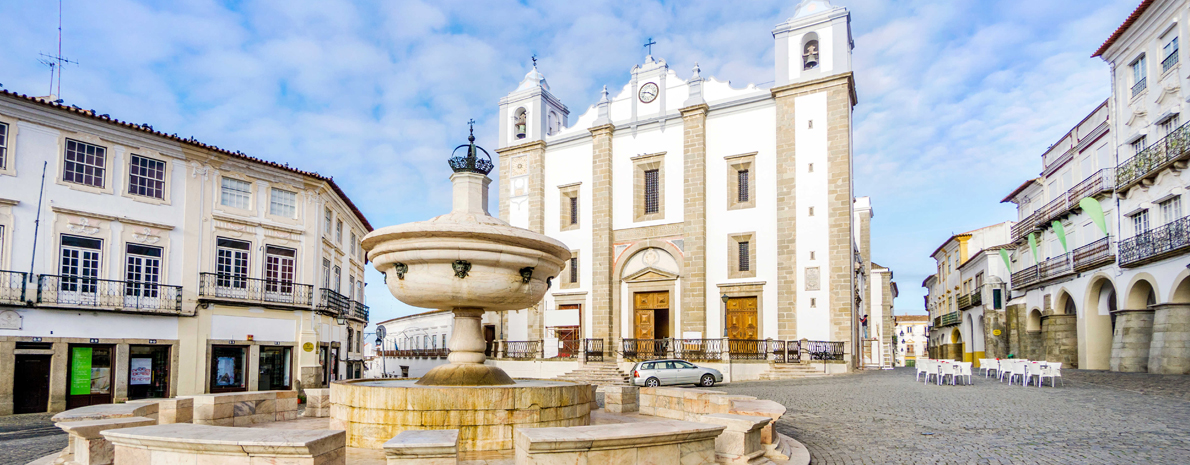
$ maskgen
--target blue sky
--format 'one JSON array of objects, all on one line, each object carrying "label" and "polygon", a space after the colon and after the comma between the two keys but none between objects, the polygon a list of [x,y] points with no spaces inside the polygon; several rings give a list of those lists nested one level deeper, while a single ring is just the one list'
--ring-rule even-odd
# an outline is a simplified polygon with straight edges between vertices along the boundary
[{"label": "blue sky", "polygon": [[[657,43],[653,52],[685,78],[696,61],[703,74],[741,84],[773,81],[773,26],[791,16],[797,1],[584,2],[267,0],[218,2],[197,0],[158,2],[65,0],[63,54],[81,64],[65,68],[61,95],[68,103],[262,158],[333,176],[376,226],[428,219],[449,209],[448,153],[466,137],[466,121],[474,117],[479,144],[495,147],[497,99],[516,88],[535,53],[554,93],[578,116],[599,98],[600,87],[620,88],[644,54],[641,44],[651,36]],[[872,237],[874,262],[893,268],[901,293],[895,304],[898,313],[923,313],[921,281],[935,268],[929,253],[952,234],[1015,218],[1013,205],[998,203],[1011,189],[1040,172],[1042,152],[1109,95],[1108,65],[1089,56],[1136,6],[1138,0],[950,2],[835,1],[851,10],[857,90],[854,141],[856,194],[871,196],[875,212]],[[42,96],[48,92],[49,72],[37,59],[56,48],[56,2],[0,2],[0,27],[6,39],[0,50],[0,81],[7,90]],[[391,298],[375,270],[369,270],[367,296],[375,322],[415,311]]]}]

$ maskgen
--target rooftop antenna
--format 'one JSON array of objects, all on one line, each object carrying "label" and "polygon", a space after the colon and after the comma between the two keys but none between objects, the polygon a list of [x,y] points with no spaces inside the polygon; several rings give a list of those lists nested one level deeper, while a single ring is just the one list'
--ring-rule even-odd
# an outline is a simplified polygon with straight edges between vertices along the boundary
[{"label": "rooftop antenna", "polygon": [[[63,64],[73,64],[78,65],[77,61],[68,59],[62,56],[62,25],[63,9],[62,0],[59,0],[58,48],[56,55],[40,54],[43,58],[38,61],[51,69],[51,76],[49,93],[58,97],[57,103],[61,103],[61,77]],[[55,94],[54,78],[57,71],[57,91]]]}]

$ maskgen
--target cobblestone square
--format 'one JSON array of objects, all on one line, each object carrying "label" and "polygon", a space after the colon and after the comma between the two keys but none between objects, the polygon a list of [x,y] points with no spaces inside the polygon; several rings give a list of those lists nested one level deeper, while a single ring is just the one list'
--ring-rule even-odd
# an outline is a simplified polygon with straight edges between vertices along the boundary
[{"label": "cobblestone square", "polygon": [[1056,388],[1012,386],[976,375],[973,386],[939,386],[915,381],[913,368],[901,368],[821,378],[771,382],[745,382],[715,387],[719,390],[771,399],[786,405],[788,410],[777,429],[807,445],[814,464],[955,463],[988,464],[1016,463],[1139,464],[1190,463],[1190,404],[1186,399],[1190,377],[1064,370],[1066,382]]}]

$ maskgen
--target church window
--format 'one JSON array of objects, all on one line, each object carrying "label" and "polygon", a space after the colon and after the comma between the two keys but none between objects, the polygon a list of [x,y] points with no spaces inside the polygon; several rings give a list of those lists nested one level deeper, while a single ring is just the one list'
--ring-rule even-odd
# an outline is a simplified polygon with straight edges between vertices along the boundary
[{"label": "church window", "polygon": [[756,247],[753,246],[755,233],[750,232],[746,233],[734,234],[729,236],[728,258],[728,279],[743,278],[750,278],[756,276],[757,254]]},{"label": "church window", "polygon": [[515,113],[513,118],[514,130],[515,139],[525,139],[527,136],[527,111],[523,108],[518,108]]},{"label": "church window", "polygon": [[547,135],[554,135],[560,132],[561,126],[561,118],[556,111],[550,111],[548,115],[547,128]]},{"label": "church window", "polygon": [[659,179],[659,169],[645,170],[645,214],[659,213],[659,187],[658,183]]},{"label": "church window", "polygon": [[559,207],[560,225],[560,231],[564,231],[578,229],[580,224],[579,209],[579,184],[576,183],[560,187]]},{"label": "church window", "polygon": [[579,287],[580,279],[580,270],[579,265],[580,253],[576,250],[571,250],[571,260],[566,262],[566,269],[562,271],[566,274],[559,276],[555,283],[560,284],[560,289],[574,289]]},{"label": "church window", "polygon": [[809,254],[810,260],[814,260],[816,259],[816,255],[815,251],[810,251],[810,256]]},{"label": "church window", "polygon": [[578,276],[579,272],[578,267],[578,258],[573,256],[570,260],[569,268],[569,281],[573,284],[578,282]]},{"label": "church window", "polygon": [[569,200],[570,220],[570,224],[577,224],[578,218],[578,197],[570,197]]},{"label": "church window", "polygon": [[812,308],[816,308],[816,298],[811,298],[810,301],[810,307]]},{"label": "church window", "polygon": [[814,39],[806,42],[803,48],[802,56],[804,69],[807,70],[817,67],[819,63],[819,47],[818,40]]},{"label": "church window", "polygon": [[725,157],[728,164],[727,171],[727,210],[751,208],[755,207],[755,180],[752,174],[756,173],[752,168],[755,161],[755,152],[746,154]]}]

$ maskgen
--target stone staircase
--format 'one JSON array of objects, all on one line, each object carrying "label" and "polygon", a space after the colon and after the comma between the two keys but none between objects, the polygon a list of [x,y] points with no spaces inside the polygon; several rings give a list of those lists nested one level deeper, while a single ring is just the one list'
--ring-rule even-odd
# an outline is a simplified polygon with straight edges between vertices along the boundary
[{"label": "stone staircase", "polygon": [[612,362],[588,362],[577,369],[557,377],[554,379],[569,381],[580,382],[605,386],[626,386],[631,385],[630,375],[620,371],[616,363]]},{"label": "stone staircase", "polygon": [[807,364],[799,363],[778,363],[770,362],[768,370],[759,376],[759,380],[782,380],[808,378],[823,377],[829,376],[822,371]]}]

